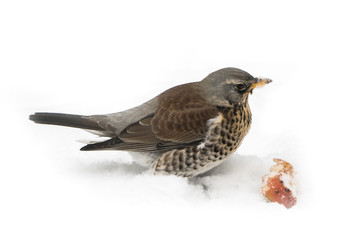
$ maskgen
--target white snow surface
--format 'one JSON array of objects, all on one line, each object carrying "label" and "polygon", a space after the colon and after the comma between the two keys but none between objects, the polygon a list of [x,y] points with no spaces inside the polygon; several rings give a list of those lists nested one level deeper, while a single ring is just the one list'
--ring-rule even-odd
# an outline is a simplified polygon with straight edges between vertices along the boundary
[{"label": "white snow surface", "polygon": [[[303,1],[296,3],[285,1],[185,1],[134,1],[126,3],[121,1],[19,1],[0,2],[0,38],[1,120],[2,126],[0,172],[0,239],[263,239],[309,239],[324,238],[359,239],[358,222],[352,218],[360,215],[358,186],[359,162],[359,72],[360,38],[357,24],[360,20],[355,1]],[[81,130],[54,126],[36,125],[28,120],[28,114],[41,111],[81,114],[98,114],[122,111],[140,104],[173,86],[202,79],[211,72],[224,67],[238,67],[255,76],[263,76],[273,79],[272,83],[260,89],[255,89],[249,100],[253,115],[253,123],[249,133],[236,153],[219,166],[203,176],[193,179],[187,179],[173,176],[153,176],[146,169],[134,163],[135,158],[124,152],[80,152],[78,139],[94,139],[93,135]],[[273,158],[280,158],[291,163],[296,171],[297,205],[290,209],[276,203],[269,203],[261,195],[262,176],[269,172]]]}]

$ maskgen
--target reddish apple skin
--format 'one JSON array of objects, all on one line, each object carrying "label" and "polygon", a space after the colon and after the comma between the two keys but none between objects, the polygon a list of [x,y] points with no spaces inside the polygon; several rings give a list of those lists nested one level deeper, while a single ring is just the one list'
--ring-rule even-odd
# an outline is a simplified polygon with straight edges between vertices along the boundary
[{"label": "reddish apple skin", "polygon": [[286,188],[283,184],[283,183],[280,179],[280,175],[276,175],[276,176],[272,178],[268,178],[267,182],[267,186],[270,188],[265,192],[265,196],[271,201],[274,202],[278,202],[279,204],[283,204],[286,208],[290,208],[294,206],[295,205],[297,200],[296,199],[293,195],[290,189]]},{"label": "reddish apple skin", "polygon": [[271,168],[269,174],[263,177],[263,182],[262,193],[268,200],[272,202],[276,202],[283,205],[287,208],[293,207],[297,202],[295,194],[295,185],[293,179],[295,174],[293,168],[290,163],[287,162],[280,159],[273,159],[276,165]]}]

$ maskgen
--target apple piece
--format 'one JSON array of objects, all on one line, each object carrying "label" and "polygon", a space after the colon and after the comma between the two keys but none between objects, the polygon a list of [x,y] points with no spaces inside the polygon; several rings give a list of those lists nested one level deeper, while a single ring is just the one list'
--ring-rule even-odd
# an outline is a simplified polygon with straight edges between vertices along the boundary
[{"label": "apple piece", "polygon": [[273,202],[277,202],[283,205],[287,208],[293,207],[297,202],[295,185],[294,182],[294,177],[295,173],[291,164],[287,162],[280,159],[272,159],[277,164],[270,168],[270,173],[264,176],[263,179],[262,193],[269,201]]}]

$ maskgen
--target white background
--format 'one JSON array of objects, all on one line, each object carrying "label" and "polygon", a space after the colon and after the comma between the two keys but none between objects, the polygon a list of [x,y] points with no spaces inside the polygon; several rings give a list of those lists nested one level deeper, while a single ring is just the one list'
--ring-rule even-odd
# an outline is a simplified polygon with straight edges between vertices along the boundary
[{"label": "white background", "polygon": [[[15,1],[0,2],[0,57],[1,103],[0,227],[1,239],[243,239],[298,239],[323,238],[359,239],[359,154],[359,63],[360,47],[358,6],[355,1],[134,1]],[[28,120],[28,115],[37,111],[48,111],[85,114],[117,112],[140,104],[172,86],[201,79],[211,72],[229,66],[241,68],[256,76],[273,78],[274,83],[253,92],[250,101],[253,113],[252,129],[237,153],[210,175],[192,183],[183,178],[151,176],[132,163],[132,159],[127,153],[111,152],[90,153],[77,151],[82,145],[74,140],[92,138],[90,134],[74,129],[36,125]],[[280,157],[292,163],[297,171],[298,203],[294,208],[287,210],[283,206],[266,202],[260,195],[261,177],[270,169],[272,157]],[[203,191],[202,182],[209,187],[208,191]]]}]

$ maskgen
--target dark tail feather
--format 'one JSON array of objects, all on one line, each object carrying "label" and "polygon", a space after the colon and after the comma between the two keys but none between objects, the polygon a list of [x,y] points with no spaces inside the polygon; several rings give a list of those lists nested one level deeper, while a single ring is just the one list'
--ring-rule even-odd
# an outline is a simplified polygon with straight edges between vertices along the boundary
[{"label": "dark tail feather", "polygon": [[63,114],[59,113],[36,113],[34,114],[29,116],[29,119],[35,122],[35,123],[57,125],[71,127],[84,129],[93,130],[103,131],[104,129],[100,127],[99,126],[96,122],[83,117],[82,115]]},{"label": "dark tail feather", "polygon": [[112,150],[116,149],[115,147],[119,144],[123,143],[123,141],[117,137],[113,137],[115,138],[112,138],[103,142],[93,143],[94,144],[89,144],[85,146],[80,149],[82,151],[99,150]]}]

